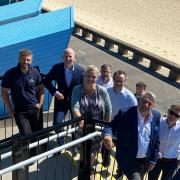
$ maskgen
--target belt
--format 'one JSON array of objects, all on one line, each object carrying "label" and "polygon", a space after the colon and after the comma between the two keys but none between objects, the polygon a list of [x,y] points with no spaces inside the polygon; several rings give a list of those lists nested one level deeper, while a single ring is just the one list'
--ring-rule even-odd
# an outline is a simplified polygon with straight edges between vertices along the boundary
[{"label": "belt", "polygon": [[175,158],[164,158],[164,157],[160,159],[161,161],[168,162],[174,162],[178,160]]},{"label": "belt", "polygon": [[147,162],[147,158],[136,158],[136,162]]}]

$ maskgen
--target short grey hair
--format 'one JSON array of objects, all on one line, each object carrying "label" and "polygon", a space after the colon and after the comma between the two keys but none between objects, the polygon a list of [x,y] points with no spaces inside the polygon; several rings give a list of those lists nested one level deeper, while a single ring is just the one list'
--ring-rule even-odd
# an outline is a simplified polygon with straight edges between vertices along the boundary
[{"label": "short grey hair", "polygon": [[19,58],[25,56],[32,56],[33,54],[31,53],[33,52],[28,49],[20,49],[19,52]]},{"label": "short grey hair", "polygon": [[100,72],[98,68],[94,65],[89,65],[86,69],[84,73],[85,74],[86,74],[91,71],[95,71],[99,77]]},{"label": "short grey hair", "polygon": [[149,99],[153,101],[154,104],[156,97],[156,95],[150,91],[148,91],[146,92],[142,95],[142,98],[145,96],[149,98]]}]

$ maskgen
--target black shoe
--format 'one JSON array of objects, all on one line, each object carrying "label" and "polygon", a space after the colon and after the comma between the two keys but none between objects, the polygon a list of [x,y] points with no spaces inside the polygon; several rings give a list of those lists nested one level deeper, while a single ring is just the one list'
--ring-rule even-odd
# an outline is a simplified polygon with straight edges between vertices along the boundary
[{"label": "black shoe", "polygon": [[115,179],[118,180],[122,180],[123,178],[123,173],[117,173],[119,174],[115,175]]},{"label": "black shoe", "polygon": [[103,161],[102,164],[105,168],[109,166],[111,162],[110,160],[108,161]]}]

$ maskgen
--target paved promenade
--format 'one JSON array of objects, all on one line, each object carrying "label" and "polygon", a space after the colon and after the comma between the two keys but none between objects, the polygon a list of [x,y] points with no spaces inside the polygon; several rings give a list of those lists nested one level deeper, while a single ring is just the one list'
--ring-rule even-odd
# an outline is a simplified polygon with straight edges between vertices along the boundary
[{"label": "paved promenade", "polygon": [[165,115],[170,105],[174,103],[179,104],[180,104],[180,92],[179,90],[180,86],[176,83],[172,84],[168,84],[171,82],[166,82],[167,79],[163,78],[160,74],[152,72],[146,68],[144,66],[144,68],[138,65],[132,64],[130,60],[123,58],[112,53],[113,54],[108,54],[108,51],[103,51],[103,50],[100,46],[96,45],[96,46],[92,45],[91,42],[87,43],[82,40],[77,39],[79,38],[72,37],[69,46],[75,49],[75,50],[77,57],[77,61],[85,66],[90,64],[94,64],[100,68],[101,64],[108,63],[112,65],[113,72],[114,71],[121,69],[119,70],[123,70],[127,73],[128,79],[127,77],[127,82],[125,86],[132,91],[136,90],[135,89],[135,84],[139,81],[144,81],[147,85],[147,90],[154,92],[157,97],[156,108],[157,108],[161,111],[162,115]]},{"label": "paved promenade", "polygon": [[[142,69],[139,67],[132,66],[126,58],[118,57],[113,56],[113,54],[109,54],[101,49],[99,49],[98,45],[94,46],[90,43],[84,41],[78,38],[73,36],[70,41],[69,46],[73,48],[76,52],[77,57],[77,61],[84,66],[91,64],[93,64],[99,67],[105,63],[109,63],[112,65],[113,71],[121,69],[127,72],[128,77],[126,87],[133,91],[137,81],[143,81],[149,85],[147,89],[153,91],[157,96],[157,100],[156,107],[161,111],[163,115],[166,113],[167,109],[171,103],[180,103],[180,93],[178,88],[172,85],[171,85],[164,81],[160,80],[158,75],[151,72],[145,69]],[[71,174],[71,179],[77,179],[77,163],[74,159],[73,163],[73,167],[68,165],[70,160],[72,162],[69,158],[68,154],[66,152],[57,162],[57,159],[52,157],[48,159],[44,159],[39,161],[39,165],[35,164],[32,166],[30,166],[30,170],[29,179],[48,180],[54,180],[60,176],[63,180],[70,180],[68,175]],[[106,178],[107,171],[111,173],[113,168],[113,164],[107,169],[103,168],[99,162],[98,168],[103,170]],[[0,132],[1,140],[4,135],[3,120],[0,124],[1,130]],[[8,128],[7,136],[11,135],[12,131],[11,127],[11,123],[9,120],[9,126],[7,123],[7,130]],[[9,175],[4,176],[2,179],[11,180],[11,174],[7,174]],[[96,180],[101,179],[100,173],[96,173]],[[16,129],[14,125],[13,131],[17,133],[17,127]],[[63,166],[63,172],[57,169]],[[107,179],[111,179],[110,175]],[[52,121],[48,124],[51,125]],[[68,166],[69,168],[64,168]],[[46,121],[46,117],[44,120]],[[66,164],[66,166],[62,165]]]},{"label": "paved promenade", "polygon": [[149,1],[139,0],[85,0],[44,0],[43,7],[51,10],[60,9],[68,6],[71,4],[73,4],[75,8],[75,20],[84,24],[107,34],[116,38],[134,45],[140,48],[165,58],[175,63],[180,64],[180,20],[179,22],[180,12],[179,10],[180,6],[180,1],[162,0],[153,0]]}]

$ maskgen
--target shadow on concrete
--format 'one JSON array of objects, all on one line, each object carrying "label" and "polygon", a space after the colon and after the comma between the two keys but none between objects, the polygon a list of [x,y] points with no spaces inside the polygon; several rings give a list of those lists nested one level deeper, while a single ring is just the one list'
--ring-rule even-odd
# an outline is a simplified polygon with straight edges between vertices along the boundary
[{"label": "shadow on concrete", "polygon": [[33,179],[44,180],[69,180],[76,179],[78,174],[78,163],[76,163],[68,153],[64,153],[60,155],[55,155],[45,159],[41,160],[41,162],[37,163],[36,162],[36,167],[35,169],[31,171],[31,170],[33,168],[29,167],[29,180],[35,180]]},{"label": "shadow on concrete", "polygon": [[161,80],[177,88],[180,88],[180,84],[177,82],[171,81],[169,78],[162,75],[157,72],[152,71],[151,69],[140,64],[136,63],[131,60],[130,60],[126,57],[122,56],[119,54],[117,54],[117,53],[104,48],[104,47],[98,44],[93,43],[91,40],[85,39],[82,37],[78,35],[74,34],[73,36],[79,39],[80,40],[81,40],[95,47],[112,56],[120,60],[137,68],[151,75],[156,78]]}]

